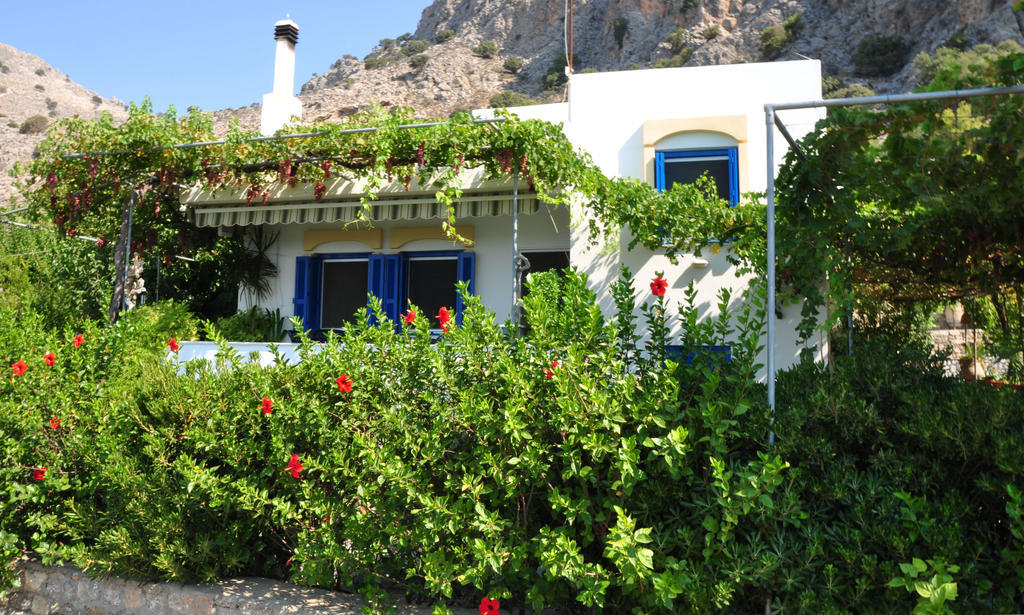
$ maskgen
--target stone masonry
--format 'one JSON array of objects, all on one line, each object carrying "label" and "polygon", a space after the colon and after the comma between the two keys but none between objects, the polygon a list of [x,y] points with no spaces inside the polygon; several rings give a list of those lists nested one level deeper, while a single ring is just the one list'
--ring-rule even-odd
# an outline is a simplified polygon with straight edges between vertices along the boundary
[{"label": "stone masonry", "polygon": [[[21,586],[9,593],[7,600],[0,600],[0,615],[268,615],[291,614],[314,615],[360,615],[373,609],[361,610],[368,604],[357,595],[297,586],[269,579],[255,578],[232,579],[204,585],[146,582],[109,577],[94,579],[74,567],[45,567],[35,562],[23,560],[18,564]],[[395,613],[401,615],[428,615],[432,608],[396,604]],[[456,615],[471,615],[476,610],[452,609]]]}]

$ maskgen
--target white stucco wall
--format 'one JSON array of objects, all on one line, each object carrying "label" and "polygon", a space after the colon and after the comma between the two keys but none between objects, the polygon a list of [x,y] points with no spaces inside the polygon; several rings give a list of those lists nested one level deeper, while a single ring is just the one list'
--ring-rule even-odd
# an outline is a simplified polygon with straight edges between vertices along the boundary
[{"label": "white stucco wall", "polygon": [[[470,250],[476,253],[475,291],[501,322],[510,317],[512,302],[512,217],[478,217],[459,219],[458,227],[473,227],[475,236],[475,244],[468,248],[441,240],[419,240],[408,243],[395,250],[383,249],[380,253],[463,249]],[[372,251],[364,244],[353,241],[340,241],[321,244],[312,252],[303,251],[303,233],[308,230],[338,228],[338,225],[308,225],[289,224],[270,227],[267,231],[280,232],[280,237],[271,250],[271,258],[279,265],[279,275],[271,281],[272,292],[270,297],[260,302],[261,306],[272,310],[279,309],[282,315],[289,317],[294,313],[293,303],[296,257],[316,253],[362,253]],[[538,212],[519,216],[519,239],[520,251],[569,250],[569,211],[563,207],[554,207],[542,204]],[[395,228],[440,225],[440,220],[410,220],[379,223],[378,228],[382,229],[384,246],[390,245],[390,231]],[[240,299],[240,309],[247,309],[252,303],[243,295]]]},{"label": "white stucco wall", "polygon": [[[609,176],[638,177],[653,183],[651,155],[657,150],[740,146],[740,192],[764,192],[767,180],[765,104],[821,99],[819,61],[801,61],[581,74],[570,77],[568,104],[513,108],[516,115],[564,122],[564,129],[569,139],[589,153],[600,168]],[[640,248],[628,252],[628,236],[610,251],[588,245],[585,226],[577,224],[572,235],[571,263],[586,273],[607,315],[614,310],[607,284],[616,279],[623,263],[634,272],[638,299],[652,301],[648,285],[659,270],[670,283],[667,299],[678,304],[691,281],[698,290],[697,303],[704,317],[716,315],[720,289],[729,288],[737,298],[750,279],[737,277],[727,261],[725,252],[702,254],[700,260],[686,255],[673,265],[663,254]],[[781,369],[796,361],[803,346],[797,343],[796,326],[799,321],[799,306],[786,306],[777,324],[776,360]],[[824,115],[820,110],[794,110],[779,113],[793,137],[800,138]],[[685,131],[665,134],[652,142],[644,143],[644,123],[660,120],[670,127],[675,119],[688,126]],[[745,125],[740,136],[699,129],[708,118],[728,118],[731,125]],[[774,126],[775,169],[782,161],[788,145]],[[821,335],[806,344],[819,358],[827,355],[827,336]],[[587,212],[575,210],[573,220],[583,220]],[[676,322],[672,333],[679,335],[679,326]]]},{"label": "white stucco wall", "polygon": [[[765,104],[821,99],[821,70],[819,61],[784,62],[579,74],[570,77],[567,103],[511,108],[522,119],[534,118],[562,124],[568,138],[591,156],[608,176],[630,176],[653,182],[653,151],[734,146],[739,147],[740,192],[764,192],[767,178]],[[588,245],[583,224],[587,212],[577,209],[572,212],[573,225],[565,208],[543,208],[538,213],[520,217],[520,251],[571,249],[571,264],[586,273],[608,316],[613,307],[608,288],[624,263],[635,273],[637,298],[650,301],[649,282],[659,270],[670,283],[667,299],[678,303],[691,280],[698,290],[698,305],[705,317],[716,315],[719,290],[730,287],[736,297],[750,280],[736,277],[723,252],[702,254],[700,260],[686,255],[673,265],[663,254],[642,249],[627,251],[628,236],[610,250]],[[475,227],[476,291],[500,321],[509,317],[511,311],[512,277],[511,219],[507,217],[460,219],[459,224]],[[281,271],[272,283],[273,294],[263,305],[291,316],[296,257],[307,253],[302,248],[302,232],[331,226],[286,225],[275,228],[282,234],[272,250]],[[780,368],[793,363],[801,351],[794,328],[799,320],[799,306],[787,306],[779,322],[776,356]],[[819,110],[793,110],[779,113],[792,135],[800,139],[824,113]],[[318,245],[316,253],[368,252],[367,246],[352,241]],[[395,251],[454,249],[451,243],[433,240],[410,243]],[[425,226],[430,220],[381,223],[386,247],[390,229],[402,226]],[[788,147],[775,128],[776,170]],[[822,335],[808,345],[821,358],[827,353],[827,338]],[[707,128],[725,125],[732,126],[731,135]],[[493,110],[478,110],[478,117],[493,117]],[[242,296],[239,307],[246,308],[250,303]],[[686,130],[671,132],[677,123]]]}]

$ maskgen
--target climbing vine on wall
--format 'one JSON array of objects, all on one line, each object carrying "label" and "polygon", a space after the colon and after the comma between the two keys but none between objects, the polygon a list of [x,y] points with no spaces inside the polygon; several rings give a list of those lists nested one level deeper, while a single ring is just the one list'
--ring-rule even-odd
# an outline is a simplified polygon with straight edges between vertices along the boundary
[{"label": "climbing vine on wall", "polygon": [[[461,196],[460,174],[469,167],[483,167],[491,179],[518,173],[522,189],[534,190],[550,203],[564,205],[577,198],[595,215],[590,221],[590,239],[596,243],[628,224],[632,232],[630,245],[666,250],[669,256],[695,248],[714,237],[733,236],[755,223],[757,207],[730,208],[710,192],[710,184],[659,194],[653,187],[632,178],[607,178],[588,156],[575,148],[555,124],[506,115],[501,123],[477,123],[466,113],[433,125],[404,130],[403,126],[417,121],[407,109],[388,111],[377,108],[338,123],[319,123],[287,127],[285,133],[315,135],[266,141],[233,125],[220,144],[181,148],[177,144],[217,141],[210,118],[198,112],[154,114],[148,102],[131,106],[128,121],[116,126],[108,115],[96,121],[70,119],[57,122],[39,148],[39,155],[24,171],[20,187],[37,218],[49,220],[64,234],[91,233],[107,240],[118,235],[123,204],[135,190],[133,249],[171,254],[189,253],[192,229],[178,200],[182,190],[197,186],[214,191],[243,190],[250,205],[267,203],[274,185],[306,183],[313,185],[315,198],[323,198],[328,181],[339,177],[366,182],[370,196],[389,182],[402,182],[408,188],[415,182],[434,188],[437,200],[448,205]],[[448,232],[454,232],[453,216],[441,222]],[[372,131],[352,131],[364,127],[377,127]]]}]

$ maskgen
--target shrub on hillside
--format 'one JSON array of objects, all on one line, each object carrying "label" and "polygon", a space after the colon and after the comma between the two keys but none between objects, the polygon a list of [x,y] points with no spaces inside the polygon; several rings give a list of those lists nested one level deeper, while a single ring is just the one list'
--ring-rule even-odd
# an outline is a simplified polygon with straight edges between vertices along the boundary
[{"label": "shrub on hillside", "polygon": [[409,64],[412,69],[416,70],[420,70],[427,64],[429,60],[429,56],[423,54],[419,54],[414,56],[409,59]]},{"label": "shrub on hillside", "polygon": [[402,47],[401,53],[403,56],[410,57],[421,54],[430,47],[430,43],[425,40],[411,40]]},{"label": "shrub on hillside", "polygon": [[522,70],[524,63],[523,58],[516,56],[509,56],[504,59],[503,64],[503,69],[509,73],[516,74]]},{"label": "shrub on hillside", "polygon": [[454,36],[454,30],[445,28],[437,31],[434,38],[435,42],[439,43],[443,43],[451,40]]},{"label": "shrub on hillside", "polygon": [[498,48],[496,42],[489,40],[480,42],[477,46],[472,49],[474,53],[484,58],[492,58],[498,54]]},{"label": "shrub on hillside", "polygon": [[873,77],[888,76],[898,71],[905,65],[910,46],[899,37],[883,35],[870,35],[860,40],[852,57],[857,73],[862,76]]},{"label": "shrub on hillside", "polygon": [[625,36],[628,30],[628,20],[622,16],[614,20],[613,27],[613,36],[619,49],[622,49]]},{"label": "shrub on hillside", "polygon": [[491,97],[489,104],[489,108],[502,108],[538,104],[530,97],[521,93],[509,90],[505,90]]}]

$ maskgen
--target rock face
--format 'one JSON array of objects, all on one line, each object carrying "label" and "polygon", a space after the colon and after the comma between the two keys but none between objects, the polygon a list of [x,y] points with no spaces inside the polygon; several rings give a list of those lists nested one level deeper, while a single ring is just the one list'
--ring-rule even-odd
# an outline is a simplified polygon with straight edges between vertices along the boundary
[{"label": "rock face", "polygon": [[102,111],[108,111],[118,120],[126,118],[127,114],[124,104],[117,99],[104,98],[76,83],[67,76],[37,57],[0,43],[0,209],[9,208],[13,182],[8,173],[16,161],[29,161],[34,149],[44,136],[44,132],[22,132],[22,126],[28,118],[38,115],[50,120],[61,117],[78,116],[89,119],[97,118]]},{"label": "rock face", "polygon": [[[674,0],[573,0],[573,46],[575,70],[619,70],[651,67],[686,49],[681,65],[692,66],[808,57],[822,59],[824,73],[847,82],[860,82],[880,92],[904,92],[917,86],[911,60],[919,52],[931,52],[955,36],[968,44],[985,43],[994,44],[1010,38],[1024,45],[1024,13],[1014,13],[1008,0]],[[364,62],[350,56],[303,85],[301,97],[309,119],[326,119],[362,108],[371,100],[411,106],[422,116],[444,116],[456,108],[480,107],[501,90],[512,90],[546,101],[561,99],[563,92],[543,89],[543,79],[557,57],[565,57],[567,3],[548,0],[436,0],[424,10],[417,29],[409,40],[431,41],[424,67],[413,70],[400,42],[388,49],[381,46],[370,55],[385,61],[384,67],[366,68]],[[907,54],[892,74],[866,78],[858,74],[852,57],[862,38],[889,36],[905,42]],[[762,32],[798,15],[804,27],[772,57],[766,58],[762,48]],[[499,51],[493,58],[483,58],[471,51],[483,41],[493,41]],[[523,67],[516,75],[503,70],[503,60],[511,55],[523,58]]]}]

